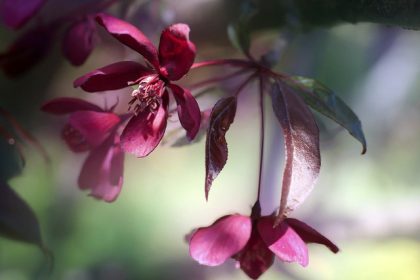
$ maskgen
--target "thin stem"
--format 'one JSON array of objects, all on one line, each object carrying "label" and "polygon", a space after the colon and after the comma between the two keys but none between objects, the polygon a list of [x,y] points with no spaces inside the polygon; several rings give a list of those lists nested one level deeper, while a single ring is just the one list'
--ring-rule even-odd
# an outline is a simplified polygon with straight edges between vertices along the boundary
[{"label": "thin stem", "polygon": [[256,72],[252,74],[239,86],[239,87],[235,94],[235,97],[238,97],[239,95],[250,81],[254,78],[255,78],[257,74]]},{"label": "thin stem", "polygon": [[211,79],[205,80],[204,81],[193,84],[188,87],[191,91],[192,90],[208,85],[208,84],[220,82],[237,76],[244,73],[248,71],[250,69],[241,69],[239,70],[234,72],[228,75],[219,76]]},{"label": "thin stem", "polygon": [[195,69],[203,67],[212,66],[228,65],[232,66],[241,67],[254,67],[254,63],[250,61],[241,59],[215,59],[217,60],[212,60],[195,63],[192,65],[191,69]]},{"label": "thin stem", "polygon": [[28,142],[35,147],[44,159],[46,163],[50,163],[50,159],[48,154],[46,150],[42,144],[28,131],[22,126],[12,114],[2,108],[0,108],[0,115],[11,125],[13,129],[18,135],[21,139],[26,141]]},{"label": "thin stem", "polygon": [[264,81],[262,75],[259,76],[260,104],[260,116],[261,114],[260,121],[260,154],[259,169],[258,190],[257,196],[257,200],[259,203],[261,193],[262,185],[263,162],[264,158],[264,153],[265,131],[265,118],[264,113],[265,115],[264,100]]},{"label": "thin stem", "polygon": [[212,60],[195,63],[192,65],[191,69],[195,69],[203,67],[212,66],[228,65],[230,66],[237,67],[241,67],[251,69],[249,68],[255,69],[259,72],[270,76],[275,79],[281,78],[279,79],[287,78],[288,76],[284,74],[280,73],[277,73],[266,67],[257,62],[251,60],[235,59],[219,59],[217,60]]}]

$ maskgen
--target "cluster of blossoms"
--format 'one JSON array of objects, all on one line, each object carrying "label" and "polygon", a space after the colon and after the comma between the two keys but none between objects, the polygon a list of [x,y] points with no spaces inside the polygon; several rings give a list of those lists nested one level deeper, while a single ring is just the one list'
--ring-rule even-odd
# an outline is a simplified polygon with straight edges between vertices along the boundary
[{"label": "cluster of blossoms", "polygon": [[[258,61],[246,50],[247,60],[237,59],[216,60],[194,63],[196,51],[195,46],[189,39],[189,26],[180,23],[169,26],[162,32],[158,49],[139,29],[129,23],[104,13],[97,13],[93,19],[117,40],[143,56],[146,61],[145,65],[132,61],[120,61],[95,70],[80,77],[74,81],[74,86],[82,88],[85,92],[101,92],[129,87],[133,88],[127,111],[121,114],[114,112],[116,108],[103,109],[96,105],[76,98],[58,98],[44,104],[41,110],[56,115],[68,115],[68,120],[62,131],[62,137],[73,152],[89,152],[81,171],[78,182],[81,189],[90,189],[90,194],[96,198],[110,202],[114,201],[120,193],[123,181],[124,152],[140,157],[146,157],[157,147],[165,133],[172,95],[175,102],[180,123],[186,131],[186,138],[190,141],[196,137],[200,129],[206,129],[206,162],[205,195],[207,199],[213,181],[221,171],[226,163],[228,150],[225,136],[235,117],[238,97],[248,85],[255,81],[259,82],[260,111],[261,115],[259,180],[256,201],[249,216],[237,214],[223,216],[209,226],[196,229],[189,238],[190,256],[201,264],[212,266],[220,265],[230,258],[237,260],[238,265],[249,277],[256,279],[273,264],[274,256],[285,262],[296,262],[303,266],[308,265],[308,254],[307,243],[325,244],[335,254],[339,249],[328,239],[304,222],[288,217],[307,197],[312,190],[320,170],[319,131],[309,107],[338,122],[365,146],[365,142],[360,122],[354,114],[334,93],[315,81],[307,78],[290,76],[272,71],[262,59]],[[286,157],[278,212],[268,216],[261,216],[260,194],[262,190],[262,174],[264,158],[264,103],[265,93],[269,93],[273,109],[284,135]],[[240,69],[232,75],[209,79],[198,84],[205,85],[225,80],[245,74],[246,78],[233,95],[220,99],[211,110],[200,111],[198,103],[189,90],[174,83],[182,78],[192,69],[220,65],[229,66]],[[73,57],[80,57],[76,50]]]},{"label": "cluster of blossoms", "polygon": [[[97,12],[104,10],[117,2],[116,0],[103,0],[99,1],[91,1],[73,9],[68,9],[65,14],[58,14],[56,18],[52,19],[40,19],[20,34],[14,42],[4,52],[0,53],[0,67],[7,76],[14,77],[19,76],[25,73],[37,64],[48,55],[53,45],[55,40],[61,40],[61,48],[63,56],[74,66],[80,66],[85,62],[92,52],[98,40],[98,32],[94,18]],[[7,0],[0,1],[0,18],[6,26],[14,30],[19,30],[27,26],[29,22],[37,16],[42,10],[49,0],[29,0],[25,1]]]}]

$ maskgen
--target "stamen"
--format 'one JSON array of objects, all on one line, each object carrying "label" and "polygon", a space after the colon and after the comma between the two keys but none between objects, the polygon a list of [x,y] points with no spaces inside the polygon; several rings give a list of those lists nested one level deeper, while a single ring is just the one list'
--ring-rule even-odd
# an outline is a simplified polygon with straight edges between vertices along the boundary
[{"label": "stamen", "polygon": [[153,113],[158,109],[161,103],[161,95],[163,84],[161,80],[155,75],[151,75],[153,76],[148,76],[139,81],[138,88],[132,91],[132,99],[128,102],[129,106],[128,110],[130,111],[133,106],[133,111],[136,116],[143,111],[148,110]]}]

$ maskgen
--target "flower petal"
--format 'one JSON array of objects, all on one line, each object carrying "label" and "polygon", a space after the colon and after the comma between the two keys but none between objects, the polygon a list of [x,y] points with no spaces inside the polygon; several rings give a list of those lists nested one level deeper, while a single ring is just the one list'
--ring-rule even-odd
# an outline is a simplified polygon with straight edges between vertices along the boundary
[{"label": "flower petal", "polygon": [[132,117],[123,131],[121,137],[122,148],[126,152],[133,154],[138,157],[144,157],[150,154],[157,146],[160,142],[164,134],[166,127],[168,114],[167,111],[168,101],[166,96],[163,100],[163,102],[155,112],[151,112],[147,109],[140,113],[136,116]]},{"label": "flower petal", "polygon": [[72,150],[75,152],[86,150],[85,147],[92,148],[99,145],[108,137],[109,133],[116,125],[120,123],[120,119],[116,114],[104,112],[84,111],[79,111],[70,115],[69,121],[63,132],[62,136]]},{"label": "flower petal", "polygon": [[3,0],[1,2],[0,9],[1,17],[4,23],[8,26],[15,29],[19,29],[29,21],[40,9],[47,0]]},{"label": "flower petal", "polygon": [[308,225],[305,223],[296,219],[291,218],[287,218],[285,221],[289,226],[293,228],[298,235],[302,238],[305,243],[315,243],[322,244],[328,247],[333,253],[338,253],[339,249],[336,245],[327,238],[313,228]]},{"label": "flower petal", "polygon": [[250,217],[239,215],[229,215],[219,219],[210,226],[197,229],[197,230],[192,236],[190,242],[190,254],[192,258],[201,264],[211,266],[216,266],[221,264],[244,248],[250,237],[252,224]]},{"label": "flower petal", "polygon": [[169,84],[172,91],[178,106],[177,107],[178,114],[181,124],[187,132],[187,137],[189,141],[193,140],[197,134],[200,128],[201,120],[201,114],[200,109],[196,100],[187,89],[178,86],[174,84]]},{"label": "flower petal", "polygon": [[48,113],[56,115],[61,115],[66,114],[73,113],[77,111],[90,111],[103,112],[103,110],[98,106],[92,103],[82,100],[82,99],[66,97],[56,98],[49,101],[45,103],[41,106],[41,110]]},{"label": "flower petal", "polygon": [[91,191],[90,195],[96,198],[109,202],[114,201],[118,196],[121,190],[123,179],[123,173],[124,155],[117,140],[112,135],[102,145],[91,151],[89,155],[85,161],[78,179],[78,184],[81,189],[90,189]]},{"label": "flower petal", "polygon": [[131,24],[127,22],[109,15],[101,13],[96,16],[96,21],[101,25],[114,37],[122,43],[131,48],[139,53],[153,65],[158,71],[159,65],[156,47],[152,43],[141,31]]},{"label": "flower petal", "polygon": [[264,241],[262,240],[257,228],[253,228],[251,235],[251,237],[243,250],[238,254],[234,258],[238,261],[240,269],[244,271],[249,277],[253,279],[257,279],[273,264],[274,260],[274,254],[268,248]]},{"label": "flower petal", "polygon": [[95,25],[91,18],[87,18],[75,22],[68,28],[64,36],[62,47],[63,54],[74,66],[78,66],[83,64],[89,56],[94,48],[96,31]]},{"label": "flower petal", "polygon": [[0,54],[0,66],[6,75],[10,77],[16,77],[23,74],[41,61],[48,53],[52,45],[52,41],[54,33],[53,27],[45,27],[28,30],[20,36],[11,44],[6,52]]},{"label": "flower petal", "polygon": [[88,92],[94,92],[119,89],[127,87],[129,83],[134,81],[141,77],[152,73],[152,71],[144,66],[138,63],[131,61],[123,61],[111,64],[93,71],[80,77],[74,81],[74,87],[80,87],[84,90]]},{"label": "flower petal", "polygon": [[174,24],[166,28],[161,35],[159,47],[159,60],[161,67],[161,73],[166,76],[170,80],[178,80],[184,76],[189,70],[194,61],[196,50],[195,45],[189,41],[189,35],[190,29],[188,25],[179,23],[178,24]]},{"label": "flower petal", "polygon": [[277,227],[273,228],[274,223],[274,219],[271,217],[267,217],[265,218],[261,218],[258,224],[258,230],[262,238],[270,250],[278,257],[285,262],[296,262],[303,266],[307,266],[308,262],[308,250],[306,245],[296,232],[285,222],[280,223]]}]

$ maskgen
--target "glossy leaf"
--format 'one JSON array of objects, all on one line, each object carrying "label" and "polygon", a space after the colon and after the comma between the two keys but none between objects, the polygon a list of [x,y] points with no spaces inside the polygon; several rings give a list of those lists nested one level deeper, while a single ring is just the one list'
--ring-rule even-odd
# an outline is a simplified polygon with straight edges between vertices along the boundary
[{"label": "glossy leaf", "polygon": [[284,80],[292,89],[304,99],[305,103],[312,107],[312,108],[336,122],[342,126],[354,137],[363,145],[362,155],[366,152],[366,142],[361,123],[356,114],[346,105],[344,101],[331,90],[316,80],[304,77],[294,76]]},{"label": "glossy leaf", "polygon": [[36,217],[31,208],[6,184],[0,183],[0,235],[15,240],[34,244],[43,247],[39,225]]},{"label": "glossy leaf", "polygon": [[281,125],[284,134],[285,150],[285,165],[284,169],[279,213],[276,221],[276,225],[286,216],[300,205],[312,191],[320,170],[319,131],[313,116],[309,109],[300,97],[293,92],[286,86],[282,86],[277,82],[273,87],[271,94],[273,109]]},{"label": "glossy leaf", "polygon": [[246,1],[242,1],[241,12],[239,19],[236,22],[232,23],[228,26],[228,36],[232,44],[239,50],[243,52],[246,56],[250,56],[249,52],[251,40],[250,37],[250,32],[248,23],[251,18],[256,14],[257,8],[253,0]]},{"label": "glossy leaf", "polygon": [[20,174],[22,171],[24,164],[24,160],[20,150],[19,149],[19,144],[16,140],[13,135],[10,134],[4,127],[0,125],[0,155],[1,153],[0,162],[0,182],[6,182],[10,179]]},{"label": "glossy leaf", "polygon": [[206,144],[205,166],[206,168],[205,193],[206,199],[208,199],[208,195],[213,181],[223,168],[226,163],[228,155],[228,149],[225,135],[234,119],[236,112],[237,102],[236,97],[227,97],[219,100],[215,105],[210,116],[210,121],[207,133]]},{"label": "glossy leaf", "polygon": [[243,23],[239,22],[237,23],[233,23],[228,26],[228,36],[233,46],[244,53],[245,54],[249,54],[250,42],[249,30]]}]

